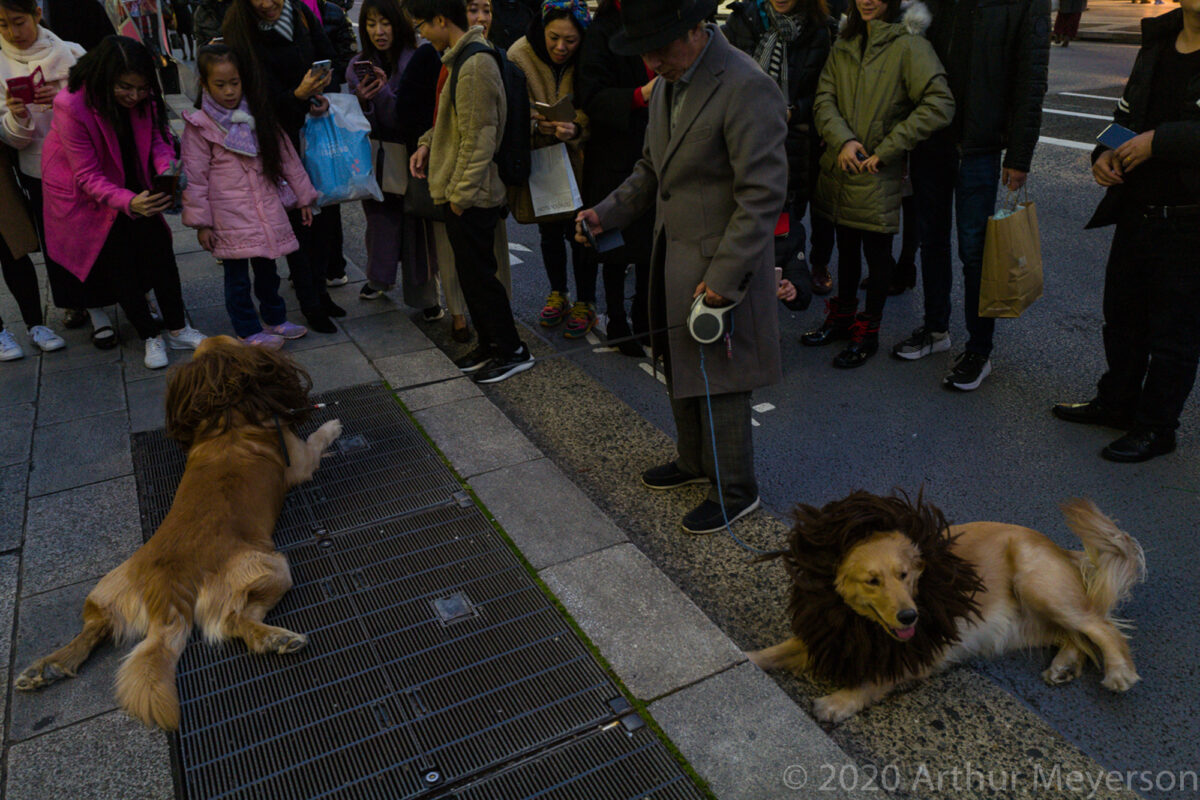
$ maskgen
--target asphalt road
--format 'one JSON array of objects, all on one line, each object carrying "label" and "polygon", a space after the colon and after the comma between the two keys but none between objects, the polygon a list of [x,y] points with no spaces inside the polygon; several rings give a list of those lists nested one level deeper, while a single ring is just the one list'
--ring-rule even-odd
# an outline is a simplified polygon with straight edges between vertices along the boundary
[{"label": "asphalt road", "polygon": [[[1080,494],[1092,498],[1144,544],[1150,577],[1121,612],[1134,622],[1133,649],[1143,682],[1126,695],[1114,696],[1100,687],[1095,669],[1067,688],[1048,688],[1038,677],[1050,655],[1022,653],[968,667],[990,678],[1076,747],[1108,769],[1150,774],[1165,788],[1141,792],[1148,797],[1193,797],[1194,791],[1167,788],[1170,776],[1200,769],[1200,682],[1194,655],[1199,649],[1196,513],[1200,505],[1200,418],[1192,401],[1183,416],[1178,453],[1141,465],[1113,465],[1097,455],[1117,433],[1058,422],[1048,413],[1052,402],[1089,399],[1103,367],[1100,302],[1111,230],[1082,230],[1102,191],[1091,181],[1087,149],[1109,118],[1137,50],[1130,46],[1076,42],[1069,50],[1054,48],[1042,143],[1036,154],[1029,190],[1038,207],[1043,244],[1045,295],[1021,319],[998,322],[992,376],[973,394],[950,393],[939,387],[950,353],[911,363],[879,355],[862,368],[844,373],[828,365],[835,351],[802,348],[797,337],[823,318],[819,304],[799,315],[781,309],[784,382],[756,393],[756,455],[763,502],[781,516],[796,502],[825,503],[858,488],[884,493],[895,487],[924,491],[953,521],[1002,520],[1037,528],[1064,546],[1078,547],[1056,508],[1060,501]],[[672,425],[664,391],[646,362],[587,348],[571,361],[655,426],[671,435]],[[555,331],[537,328],[536,319],[548,288],[539,253],[536,228],[511,225],[515,315],[551,348],[573,347]],[[881,337],[887,347],[921,322],[920,290],[888,301]],[[361,262],[361,217],[346,213],[348,253]],[[961,286],[957,284],[951,336],[957,353],[966,338],[961,317]],[[589,397],[566,394],[555,402],[574,404],[578,415],[588,415]],[[538,426],[536,413],[525,424]]]}]

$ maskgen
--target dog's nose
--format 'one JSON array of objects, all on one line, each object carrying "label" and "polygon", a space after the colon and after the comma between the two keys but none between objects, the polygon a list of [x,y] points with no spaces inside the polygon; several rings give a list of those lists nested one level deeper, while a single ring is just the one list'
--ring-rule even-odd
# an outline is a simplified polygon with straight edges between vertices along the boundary
[{"label": "dog's nose", "polygon": [[918,617],[918,612],[914,609],[906,609],[897,613],[897,619],[900,624],[904,626],[908,626],[914,624]]}]

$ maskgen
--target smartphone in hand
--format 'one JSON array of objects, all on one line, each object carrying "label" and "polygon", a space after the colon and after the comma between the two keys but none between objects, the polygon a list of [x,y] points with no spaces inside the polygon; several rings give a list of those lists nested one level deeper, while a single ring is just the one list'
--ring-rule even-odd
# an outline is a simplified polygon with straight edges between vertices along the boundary
[{"label": "smartphone in hand", "polygon": [[364,82],[371,78],[374,74],[374,68],[371,62],[367,61],[355,61],[353,64],[353,70],[360,82]]},{"label": "smartphone in hand", "polygon": [[319,60],[312,63],[311,71],[319,76],[324,76],[330,74],[332,71],[332,61],[327,59],[323,60]]}]

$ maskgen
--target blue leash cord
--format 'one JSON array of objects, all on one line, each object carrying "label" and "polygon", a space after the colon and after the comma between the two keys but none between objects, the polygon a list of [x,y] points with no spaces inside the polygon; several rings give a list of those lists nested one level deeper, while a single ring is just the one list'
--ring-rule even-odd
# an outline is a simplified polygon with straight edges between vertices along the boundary
[{"label": "blue leash cord", "polygon": [[[700,365],[705,387],[705,393],[713,452],[715,476],[719,499],[726,530],[733,541],[748,553],[752,554],[750,560],[754,560],[753,555],[763,555],[774,554],[778,551],[763,550],[748,544],[741,539],[733,532],[728,518],[724,501],[720,473],[711,397],[705,363],[705,347],[700,345]],[[729,334],[732,335],[732,326]]]}]

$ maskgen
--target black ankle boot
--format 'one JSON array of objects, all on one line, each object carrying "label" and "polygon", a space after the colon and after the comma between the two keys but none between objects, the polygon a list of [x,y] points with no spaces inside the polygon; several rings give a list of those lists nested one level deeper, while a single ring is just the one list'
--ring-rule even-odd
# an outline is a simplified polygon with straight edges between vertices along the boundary
[{"label": "black ankle boot", "polygon": [[337,328],[333,323],[328,315],[321,309],[307,309],[302,311],[309,329],[321,333],[331,334],[337,332]]},{"label": "black ankle boot", "polygon": [[850,343],[833,361],[833,367],[847,369],[861,366],[878,351],[880,317],[864,314],[860,314],[850,328]]},{"label": "black ankle boot", "polygon": [[917,271],[915,261],[902,259],[894,268],[888,291],[888,296],[898,296],[907,290],[915,287]]},{"label": "black ankle boot", "polygon": [[339,318],[347,316],[347,312],[343,308],[336,304],[328,294],[321,297],[322,309],[326,316]]},{"label": "black ankle boot", "polygon": [[854,316],[857,306],[857,297],[847,303],[839,298],[826,301],[826,318],[822,326],[802,335],[801,342],[807,346],[821,346],[836,340],[849,339],[851,326],[854,321]]}]

